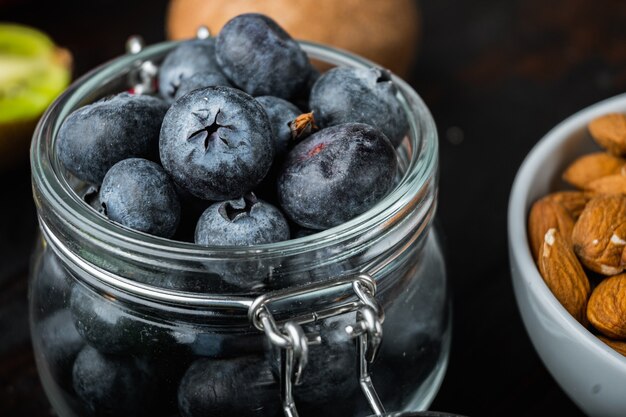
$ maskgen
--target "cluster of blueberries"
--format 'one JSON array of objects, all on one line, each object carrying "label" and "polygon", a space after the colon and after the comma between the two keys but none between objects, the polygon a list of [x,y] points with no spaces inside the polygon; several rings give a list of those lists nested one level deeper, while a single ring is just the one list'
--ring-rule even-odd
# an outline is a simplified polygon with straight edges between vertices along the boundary
[{"label": "cluster of blueberries", "polygon": [[[269,17],[256,14],[245,14],[228,21],[217,37],[183,42],[170,52],[158,68],[158,95],[123,92],[79,108],[63,121],[56,140],[57,155],[69,173],[92,186],[83,199],[110,220],[139,231],[166,238],[193,241],[198,244],[247,246],[281,241],[337,226],[368,210],[393,189],[398,169],[396,149],[409,130],[408,121],[388,72],[378,68],[363,69],[336,67],[320,75],[297,43]],[[262,333],[251,335],[215,333],[157,321],[69,279],[56,256],[46,250],[35,283],[35,294],[49,310],[40,321],[36,337],[54,378],[68,394],[70,405],[86,416],[281,416],[276,354],[269,354]],[[354,341],[343,338],[345,323],[328,321],[318,324],[324,345],[312,350],[303,383],[295,392],[304,415],[316,415],[333,403],[331,415],[352,415],[358,394]],[[219,273],[225,282],[238,281],[230,275],[251,276],[235,266]]]},{"label": "cluster of blueberries", "polygon": [[409,130],[408,121],[388,72],[382,69],[336,67],[321,74],[314,68],[300,45],[270,18],[257,14],[245,14],[234,18],[224,26],[217,37],[184,41],[170,52],[158,69],[158,95],[143,95],[124,92],[79,108],[65,119],[58,133],[55,149],[64,167],[76,177],[96,187],[97,195],[90,195],[89,203],[111,220],[133,229],[161,237],[192,241],[201,245],[229,245],[244,246],[277,242],[337,226],[368,210],[388,193],[394,185],[398,166],[395,149]]},{"label": "cluster of blueberries", "polygon": [[[280,352],[268,344],[263,333],[236,329],[232,331],[207,323],[204,315],[201,323],[129,304],[108,295],[100,294],[73,279],[49,246],[35,265],[31,296],[37,308],[33,311],[35,325],[33,337],[40,365],[54,382],[57,404],[60,399],[80,417],[203,417],[208,416],[281,417],[280,378]],[[349,313],[304,325],[305,333],[320,333],[321,344],[309,346],[308,363],[302,375],[302,383],[294,387],[295,402],[301,417],[343,417],[371,415],[359,386],[356,344],[345,331],[346,326],[356,323],[356,313]],[[397,409],[405,406],[413,391],[433,369],[440,354],[441,341],[421,321],[399,320],[392,307],[384,332],[387,340],[371,369],[376,388],[387,407]],[[424,305],[433,307],[433,292],[420,290],[424,295]],[[402,303],[400,309],[404,317],[406,305]],[[440,317],[433,312],[429,317]]]},{"label": "cluster of blueberries", "polygon": [[[41,308],[34,313],[38,316],[34,341],[45,368],[64,395],[64,400],[77,415],[104,417],[203,417],[207,416],[282,417],[279,382],[279,353],[268,346],[262,333],[225,332],[217,328],[176,321],[172,317],[160,318],[148,311],[140,311],[109,296],[104,296],[72,280],[55,254],[48,248],[36,266],[32,297]],[[358,389],[355,344],[343,329],[357,319],[351,314],[321,321],[306,330],[318,332],[322,338],[322,344],[310,348],[308,364],[301,385],[294,388],[302,416],[316,416],[332,402],[334,411],[326,412],[329,417],[351,415],[356,404],[364,405]]]}]

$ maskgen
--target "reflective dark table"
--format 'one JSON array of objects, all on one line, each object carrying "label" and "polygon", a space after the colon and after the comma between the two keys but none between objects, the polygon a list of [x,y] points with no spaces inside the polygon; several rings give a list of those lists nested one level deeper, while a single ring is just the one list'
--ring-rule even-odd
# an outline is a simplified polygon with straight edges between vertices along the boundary
[{"label": "reflective dark table", "polygon": [[[454,299],[454,331],[449,370],[431,409],[472,416],[512,416],[583,415],[553,380],[534,351],[521,322],[513,296],[506,247],[506,213],[509,190],[519,163],[537,140],[559,121],[585,106],[626,90],[626,3],[619,0],[519,0],[440,0],[421,3],[423,14],[423,36],[416,66],[408,79],[431,108],[439,129],[441,148],[441,175],[438,220],[443,231]],[[27,322],[26,280],[30,251],[36,235],[36,218],[31,196],[28,164],[25,159],[0,170],[0,402],[0,416],[50,416],[52,411],[39,383],[30,346]],[[163,40],[166,1],[72,0],[0,0],[0,21],[24,22],[42,29],[75,55],[75,76],[122,53],[127,36],[140,33],[149,44]]]}]

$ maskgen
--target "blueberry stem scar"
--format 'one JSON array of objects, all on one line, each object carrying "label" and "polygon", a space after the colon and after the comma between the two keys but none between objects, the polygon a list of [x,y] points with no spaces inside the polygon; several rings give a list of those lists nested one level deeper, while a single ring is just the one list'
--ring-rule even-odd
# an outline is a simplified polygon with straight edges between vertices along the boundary
[{"label": "blueberry stem scar", "polygon": [[246,195],[240,199],[225,202],[220,209],[220,213],[225,219],[230,221],[234,221],[241,216],[249,215],[252,208],[258,201],[254,195],[251,193]]},{"label": "blueberry stem scar", "polygon": [[222,127],[228,127],[220,125],[217,121],[217,118],[222,109],[218,109],[214,119],[211,123],[200,129],[192,133],[188,138],[188,140],[192,140],[200,138],[203,138],[203,144],[206,153],[208,150],[210,141],[213,140],[218,139],[229,148],[231,147],[230,143],[225,139],[221,137],[218,133],[218,129]]}]

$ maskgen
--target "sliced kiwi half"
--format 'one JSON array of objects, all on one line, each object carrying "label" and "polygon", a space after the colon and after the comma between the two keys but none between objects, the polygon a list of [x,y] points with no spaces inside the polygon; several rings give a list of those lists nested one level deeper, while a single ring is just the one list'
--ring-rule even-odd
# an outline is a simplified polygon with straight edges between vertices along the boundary
[{"label": "sliced kiwi half", "polygon": [[0,22],[0,163],[0,167],[16,157],[15,153],[26,149],[35,124],[39,117],[47,107],[67,86],[71,77],[71,55],[67,50],[57,47],[47,35],[35,29],[20,25]]}]

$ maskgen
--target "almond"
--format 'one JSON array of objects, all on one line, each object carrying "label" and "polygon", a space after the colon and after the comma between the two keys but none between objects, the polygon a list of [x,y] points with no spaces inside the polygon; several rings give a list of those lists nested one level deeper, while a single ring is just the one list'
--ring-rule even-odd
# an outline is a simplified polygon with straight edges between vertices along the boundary
[{"label": "almond", "polygon": [[614,275],[623,271],[625,263],[622,258],[626,244],[626,196],[618,193],[613,195],[600,195],[593,198],[588,202],[574,226],[572,233],[573,248],[583,264],[592,270],[604,275]]},{"label": "almond", "polygon": [[597,152],[582,156],[577,159],[567,167],[562,176],[564,180],[575,187],[582,189],[586,189],[588,184],[593,181],[609,175],[620,174],[623,168],[626,164],[626,160],[612,155],[605,152]]},{"label": "almond", "polygon": [[577,191],[561,191],[559,192],[555,192],[550,194],[545,197],[548,200],[559,204],[568,212],[572,219],[577,220],[587,204],[595,194],[591,192]]},{"label": "almond", "polygon": [[589,321],[599,332],[608,337],[615,339],[626,339],[626,274],[620,274],[603,280],[594,290],[589,299],[587,310],[587,316]]},{"label": "almond", "polygon": [[586,188],[591,192],[599,194],[626,194],[626,177],[620,174],[615,175],[611,175],[599,178],[595,180],[588,183]]},{"label": "almond", "polygon": [[626,356],[626,342],[610,339],[606,337],[598,335],[597,337],[606,344],[620,354],[624,356]]},{"label": "almond", "polygon": [[562,236],[566,237],[569,241],[574,225],[574,220],[562,204],[551,200],[551,196],[547,196],[535,202],[531,208],[529,215],[528,228],[529,238],[534,259],[537,260],[544,242],[544,238],[547,231],[553,228],[559,230]]},{"label": "almond", "polygon": [[589,123],[588,128],[591,135],[598,144],[612,154],[620,156],[626,154],[626,116],[618,113],[611,113],[595,119]]},{"label": "almond", "polygon": [[589,281],[581,265],[570,246],[568,239],[564,238],[559,230],[551,228],[545,234],[539,261],[539,270],[545,282],[557,299],[569,313],[581,323],[585,323],[585,309],[590,290]]}]

